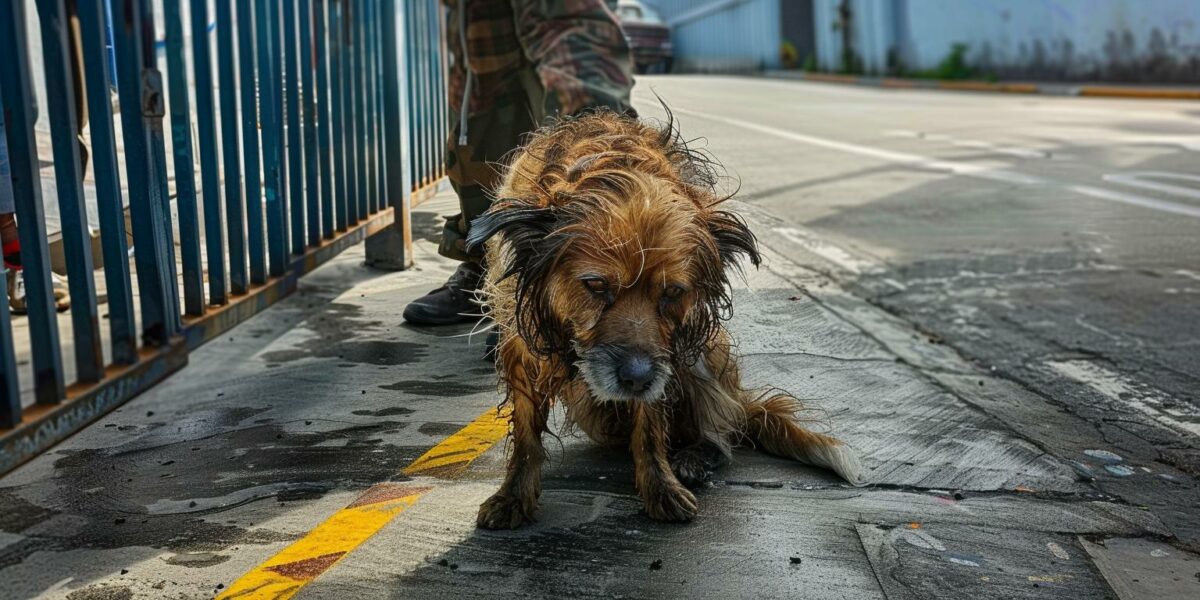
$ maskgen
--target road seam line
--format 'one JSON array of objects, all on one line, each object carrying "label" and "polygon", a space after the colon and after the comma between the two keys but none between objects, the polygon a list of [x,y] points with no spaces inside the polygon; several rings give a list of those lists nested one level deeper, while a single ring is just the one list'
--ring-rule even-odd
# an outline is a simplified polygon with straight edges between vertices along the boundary
[{"label": "road seam line", "polygon": [[[302,537],[240,577],[217,599],[286,599],[293,596],[388,524],[397,516],[434,488],[434,481],[407,482],[384,482],[373,485],[349,505],[326,518]],[[403,470],[404,475],[453,479],[465,472],[472,462],[506,436],[509,428],[508,412],[493,409],[485,412],[473,421],[426,452]]]}]

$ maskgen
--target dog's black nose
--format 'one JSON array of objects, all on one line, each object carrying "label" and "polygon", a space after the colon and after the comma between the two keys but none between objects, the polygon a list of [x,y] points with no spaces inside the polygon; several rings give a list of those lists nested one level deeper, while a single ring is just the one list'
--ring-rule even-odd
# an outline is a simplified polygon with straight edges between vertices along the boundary
[{"label": "dog's black nose", "polygon": [[622,363],[616,372],[620,385],[628,391],[637,393],[648,390],[655,376],[654,362],[649,357],[642,354],[630,354]]}]

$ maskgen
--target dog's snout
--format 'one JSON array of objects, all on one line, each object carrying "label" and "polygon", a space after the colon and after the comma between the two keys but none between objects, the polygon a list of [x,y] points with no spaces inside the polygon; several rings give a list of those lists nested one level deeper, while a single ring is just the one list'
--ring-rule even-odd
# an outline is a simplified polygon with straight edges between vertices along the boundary
[{"label": "dog's snout", "polygon": [[655,369],[653,360],[647,355],[639,353],[630,353],[621,363],[617,371],[618,380],[622,387],[628,391],[636,393],[643,392],[649,389],[655,377]]}]

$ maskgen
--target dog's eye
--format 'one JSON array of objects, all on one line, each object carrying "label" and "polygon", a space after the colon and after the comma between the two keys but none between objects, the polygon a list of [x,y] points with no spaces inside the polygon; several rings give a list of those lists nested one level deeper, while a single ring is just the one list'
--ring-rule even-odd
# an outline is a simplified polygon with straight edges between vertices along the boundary
[{"label": "dog's eye", "polygon": [[586,289],[591,293],[595,295],[603,295],[607,293],[609,289],[608,282],[604,279],[599,277],[586,277],[581,280]]},{"label": "dog's eye", "polygon": [[666,288],[663,293],[663,298],[664,298],[670,301],[675,301],[681,298],[685,294],[687,290],[683,285],[673,284]]}]

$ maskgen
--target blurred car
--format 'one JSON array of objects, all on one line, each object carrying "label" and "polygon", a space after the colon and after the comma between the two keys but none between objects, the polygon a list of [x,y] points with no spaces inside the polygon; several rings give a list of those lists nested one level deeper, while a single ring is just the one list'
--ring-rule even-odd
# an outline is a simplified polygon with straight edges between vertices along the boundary
[{"label": "blurred car", "polygon": [[670,72],[673,60],[673,48],[670,35],[670,29],[656,11],[639,0],[619,0],[615,11],[632,50],[637,73],[665,73]]}]

